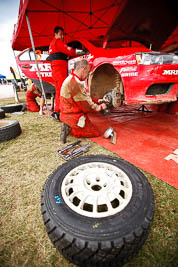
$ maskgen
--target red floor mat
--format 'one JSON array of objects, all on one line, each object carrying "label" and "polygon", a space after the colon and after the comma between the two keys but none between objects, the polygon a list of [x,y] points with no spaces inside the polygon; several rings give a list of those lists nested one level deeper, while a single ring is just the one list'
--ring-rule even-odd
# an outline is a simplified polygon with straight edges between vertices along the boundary
[{"label": "red floor mat", "polygon": [[[101,129],[102,136],[97,138],[92,138],[93,141],[114,152],[124,159],[141,168],[151,174],[173,186],[178,189],[178,115],[167,114],[160,112],[143,112],[137,111],[135,106],[126,106],[113,111],[110,115],[106,116],[99,114],[90,114],[90,120]],[[103,136],[104,131],[111,125],[117,133],[117,141],[115,145],[110,143],[110,138],[106,140]],[[168,157],[168,161],[164,158]]]}]

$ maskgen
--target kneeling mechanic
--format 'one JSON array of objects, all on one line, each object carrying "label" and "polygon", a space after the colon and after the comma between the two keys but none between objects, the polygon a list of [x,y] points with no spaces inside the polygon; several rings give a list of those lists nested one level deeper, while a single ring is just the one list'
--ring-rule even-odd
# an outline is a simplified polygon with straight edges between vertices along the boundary
[{"label": "kneeling mechanic", "polygon": [[89,72],[90,68],[88,62],[84,59],[75,62],[74,71],[67,77],[63,83],[60,94],[60,108],[61,112],[60,115],[60,119],[62,122],[61,132],[60,139],[63,143],[66,143],[66,139],[68,134],[72,135],[76,137],[96,137],[100,135],[100,133],[96,127],[92,123],[89,119],[87,115],[88,112],[98,112],[103,110],[107,108],[106,103],[99,104],[94,102],[94,100],[90,97],[85,88],[82,82],[88,77]]}]

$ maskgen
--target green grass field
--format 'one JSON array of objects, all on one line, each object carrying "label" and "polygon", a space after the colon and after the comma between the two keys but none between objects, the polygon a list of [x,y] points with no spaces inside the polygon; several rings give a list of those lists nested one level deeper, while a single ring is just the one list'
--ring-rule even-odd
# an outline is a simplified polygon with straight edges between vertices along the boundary
[{"label": "green grass field", "polygon": [[[60,124],[47,116],[40,116],[36,113],[25,112],[25,115],[20,115],[6,114],[6,119],[18,119],[22,129],[22,134],[18,137],[9,141],[0,143],[0,267],[15,267],[19,266],[46,267],[74,267],[74,265],[65,260],[61,254],[53,247],[47,235],[41,214],[40,205],[41,191],[46,179],[57,166],[65,162],[59,156],[57,151],[62,145],[59,140],[60,128]],[[151,184],[155,195],[155,216],[149,237],[137,256],[129,263],[124,266],[149,267],[174,267],[178,266],[178,226],[177,213],[178,207],[177,202],[177,190],[164,182],[145,172],[144,173]],[[117,155],[94,143],[93,142],[88,154],[104,154],[118,157]],[[0,100],[0,105],[15,103],[13,99]],[[20,101],[24,104],[24,92],[20,94]],[[73,142],[77,140],[70,136],[67,142]],[[82,139],[82,143],[86,143],[90,140]]]}]

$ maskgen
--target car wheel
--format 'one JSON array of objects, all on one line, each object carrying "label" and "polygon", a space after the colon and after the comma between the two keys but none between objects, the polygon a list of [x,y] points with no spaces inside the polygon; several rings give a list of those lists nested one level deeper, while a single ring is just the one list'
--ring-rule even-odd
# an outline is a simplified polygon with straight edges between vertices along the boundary
[{"label": "car wheel", "polygon": [[0,106],[1,110],[2,108],[5,112],[6,113],[10,113],[17,112],[22,110],[23,104],[8,104],[10,105]]},{"label": "car wheel", "polygon": [[5,118],[5,111],[2,109],[0,109],[0,119]]},{"label": "car wheel", "polygon": [[124,99],[124,88],[123,81],[122,81],[120,73],[115,69],[113,65],[107,63],[103,63],[98,66],[94,71],[90,73],[89,77],[89,81],[88,81],[90,93],[91,97],[101,99],[110,89],[112,93],[112,91],[115,90],[115,94],[113,94],[113,96],[116,101],[113,102],[114,106],[120,106],[121,98]]},{"label": "car wheel", "polygon": [[136,254],[147,238],[153,218],[154,212],[154,197],[152,189],[145,176],[135,167],[129,163],[120,159],[102,155],[90,155],[71,160],[56,169],[48,178],[43,188],[41,199],[41,209],[44,222],[49,237],[54,245],[69,261],[80,266],[96,267],[113,266],[121,266],[130,260]]},{"label": "car wheel", "polygon": [[0,142],[5,141],[11,140],[12,139],[20,135],[21,133],[21,128],[19,122],[16,120],[1,120],[0,123]]}]

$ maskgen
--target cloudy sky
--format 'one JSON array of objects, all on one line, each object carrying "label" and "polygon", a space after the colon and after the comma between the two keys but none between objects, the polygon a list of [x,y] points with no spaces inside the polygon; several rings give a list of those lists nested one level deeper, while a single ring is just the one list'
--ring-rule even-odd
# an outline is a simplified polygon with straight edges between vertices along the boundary
[{"label": "cloudy sky", "polygon": [[10,41],[12,40],[12,36],[14,25],[17,21],[18,16],[18,12],[20,0],[0,0],[0,51],[0,74],[2,74],[6,76],[10,73],[10,66],[11,66],[17,70],[17,67],[13,52],[12,50]]}]

